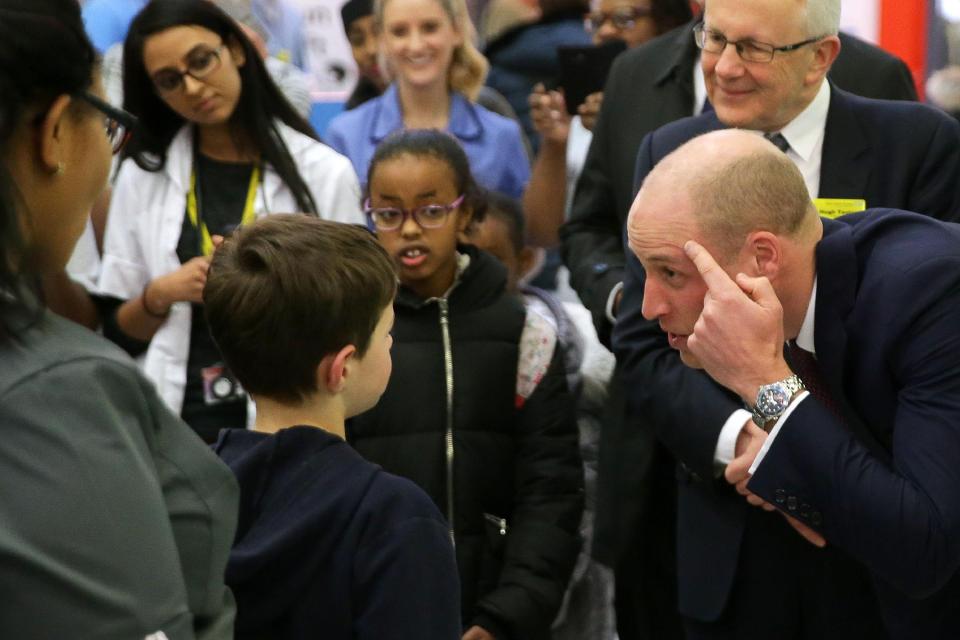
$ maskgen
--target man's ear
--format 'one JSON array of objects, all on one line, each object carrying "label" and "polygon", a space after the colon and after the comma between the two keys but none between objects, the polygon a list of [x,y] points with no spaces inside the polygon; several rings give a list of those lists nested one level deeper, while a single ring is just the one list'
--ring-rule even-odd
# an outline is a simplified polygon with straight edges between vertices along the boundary
[{"label": "man's ear", "polygon": [[351,361],[356,352],[356,347],[348,344],[336,353],[325,356],[318,367],[318,381],[321,387],[332,393],[338,393],[344,390],[347,383]]},{"label": "man's ear", "polygon": [[807,74],[807,80],[809,84],[819,81],[822,77],[826,75],[839,54],[841,46],[840,39],[836,36],[830,36],[825,38],[815,45],[813,60]]},{"label": "man's ear", "polygon": [[44,169],[51,173],[62,172],[67,154],[68,113],[68,109],[72,101],[71,96],[64,94],[56,98],[42,119],[39,129],[39,158]]},{"label": "man's ear", "polygon": [[747,235],[746,249],[750,255],[751,267],[756,270],[755,276],[765,276],[773,282],[779,272],[783,261],[783,247],[780,239],[777,235],[767,231],[757,231]]}]

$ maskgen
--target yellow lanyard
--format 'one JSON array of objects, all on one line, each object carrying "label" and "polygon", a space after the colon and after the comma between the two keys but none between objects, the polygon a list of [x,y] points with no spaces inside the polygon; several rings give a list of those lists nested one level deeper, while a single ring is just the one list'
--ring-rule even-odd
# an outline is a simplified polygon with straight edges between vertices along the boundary
[{"label": "yellow lanyard", "polygon": [[[190,188],[187,198],[187,210],[191,222],[201,235],[201,248],[204,256],[212,255],[214,248],[211,235],[205,222],[199,220],[196,192],[196,170],[194,169],[191,174]],[[240,225],[248,224],[255,219],[254,205],[260,176],[259,166],[254,165],[251,177]]]}]

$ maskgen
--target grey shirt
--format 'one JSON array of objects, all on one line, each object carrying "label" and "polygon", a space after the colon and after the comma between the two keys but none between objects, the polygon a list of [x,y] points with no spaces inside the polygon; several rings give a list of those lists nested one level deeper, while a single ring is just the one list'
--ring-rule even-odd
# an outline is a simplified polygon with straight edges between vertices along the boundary
[{"label": "grey shirt", "polygon": [[47,312],[14,340],[0,339],[0,588],[0,638],[143,638],[162,631],[169,640],[232,638],[234,602],[222,579],[236,524],[239,494],[233,475],[192,431],[167,409],[150,383],[124,353],[95,334]]}]

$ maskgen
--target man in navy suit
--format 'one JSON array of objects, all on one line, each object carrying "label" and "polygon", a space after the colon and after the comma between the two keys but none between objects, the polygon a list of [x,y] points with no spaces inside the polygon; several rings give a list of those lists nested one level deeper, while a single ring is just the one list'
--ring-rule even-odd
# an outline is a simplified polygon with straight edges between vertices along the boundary
[{"label": "man in navy suit", "polygon": [[[701,52],[693,38],[693,22],[618,56],[604,90],[603,104],[572,205],[569,220],[561,229],[563,258],[570,271],[570,283],[592,313],[600,339],[608,345],[625,272],[625,255],[621,234],[636,191],[633,181],[637,153],[646,134],[670,122],[699,113],[706,94],[701,67]],[[644,417],[625,419],[624,394],[618,373],[611,384],[611,397],[601,434],[594,548],[595,558],[615,568],[617,627],[621,640],[683,638],[677,617],[673,552],[675,508],[673,459],[654,441],[652,431],[637,428]],[[917,100],[908,67],[899,59],[848,34],[838,33],[841,48],[827,75],[833,86],[860,96],[888,99]],[[869,171],[869,167],[857,164],[856,156],[869,153],[872,140],[859,132],[865,125],[841,114],[829,120],[831,130],[853,132],[854,146],[847,149],[837,144],[823,153],[828,165],[823,173],[823,193],[847,192],[862,196],[861,189],[835,189],[830,185],[851,179],[854,174],[836,170],[836,165],[850,164],[853,172]],[[830,31],[822,23],[799,35],[773,32],[775,45],[790,43]],[[805,88],[791,73],[775,80],[784,84],[787,100]],[[775,53],[776,65],[810,54],[807,46],[796,51]],[[811,4],[822,16],[824,3],[820,0]],[[899,166],[891,158],[882,159],[892,167]],[[743,12],[755,11],[743,3]],[[949,149],[949,136],[941,149]],[[869,125],[874,132],[887,130]],[[826,139],[838,139],[830,132]],[[914,179],[905,172],[902,179]]]},{"label": "man in navy suit", "polygon": [[[863,621],[845,637],[883,637],[868,576],[841,550],[829,546],[823,552],[808,544],[781,520],[761,511],[750,510],[734,491],[715,479],[735,457],[737,441],[748,429],[750,414],[715,390],[710,380],[686,370],[671,351],[658,326],[642,319],[643,270],[630,255],[614,341],[632,412],[645,420],[637,428],[651,427],[681,465],[678,492],[677,537],[678,607],[692,637],[725,637],[717,629],[736,628],[738,638],[788,637],[800,628],[811,637],[827,637],[843,628],[842,619]],[[835,35],[839,22],[838,0],[710,0],[699,35],[706,89],[717,112],[672,123],[649,135],[642,144],[637,167],[637,184],[661,158],[695,135],[730,125],[770,135],[800,169],[810,197],[865,201],[867,207],[899,207],[950,220],[960,211],[960,127],[949,118],[921,105],[868,100],[844,93],[823,79],[839,47]],[[798,607],[785,588],[822,594],[817,601]],[[764,574],[762,569],[772,556],[785,558],[777,574]],[[743,604],[759,598],[767,603],[757,614]],[[825,627],[822,635],[812,628],[814,620]],[[738,194],[730,187],[733,204]]]},{"label": "man in navy suit", "polygon": [[[632,312],[618,323],[614,343],[632,365],[637,353],[630,343],[650,341],[650,322],[670,346],[651,366],[667,385],[643,394],[671,393],[654,405],[659,416],[680,413],[660,435],[694,477],[681,492],[679,562],[680,598],[690,638],[960,638],[960,388],[960,227],[902,211],[876,209],[834,220],[820,218],[811,203],[803,175],[786,156],[758,136],[742,131],[717,131],[697,138],[667,156],[646,178],[627,224],[628,246],[634,257],[630,274],[644,288],[641,310],[646,326]],[[717,465],[717,422],[746,405],[754,418],[738,432],[731,461]]]}]

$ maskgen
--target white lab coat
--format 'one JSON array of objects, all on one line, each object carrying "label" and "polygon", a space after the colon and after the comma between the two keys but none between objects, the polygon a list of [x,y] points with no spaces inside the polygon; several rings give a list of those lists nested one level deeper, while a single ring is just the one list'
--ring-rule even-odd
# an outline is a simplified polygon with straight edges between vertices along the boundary
[{"label": "white lab coat", "polygon": [[[172,139],[164,169],[156,172],[146,172],[129,159],[123,163],[113,190],[104,242],[104,252],[98,284],[100,294],[127,300],[137,297],[151,280],[174,271],[181,266],[176,251],[184,218],[193,158],[192,127],[186,126]],[[332,149],[278,122],[281,135],[315,201],[322,219],[363,224],[358,180],[349,160]],[[162,398],[177,415],[181,412],[185,390],[191,320],[191,305],[185,301],[174,304],[167,319],[153,337],[147,350],[138,360],[147,377],[155,383]],[[257,217],[270,213],[291,213],[298,209],[292,194],[269,164],[265,169],[255,208]]]}]

